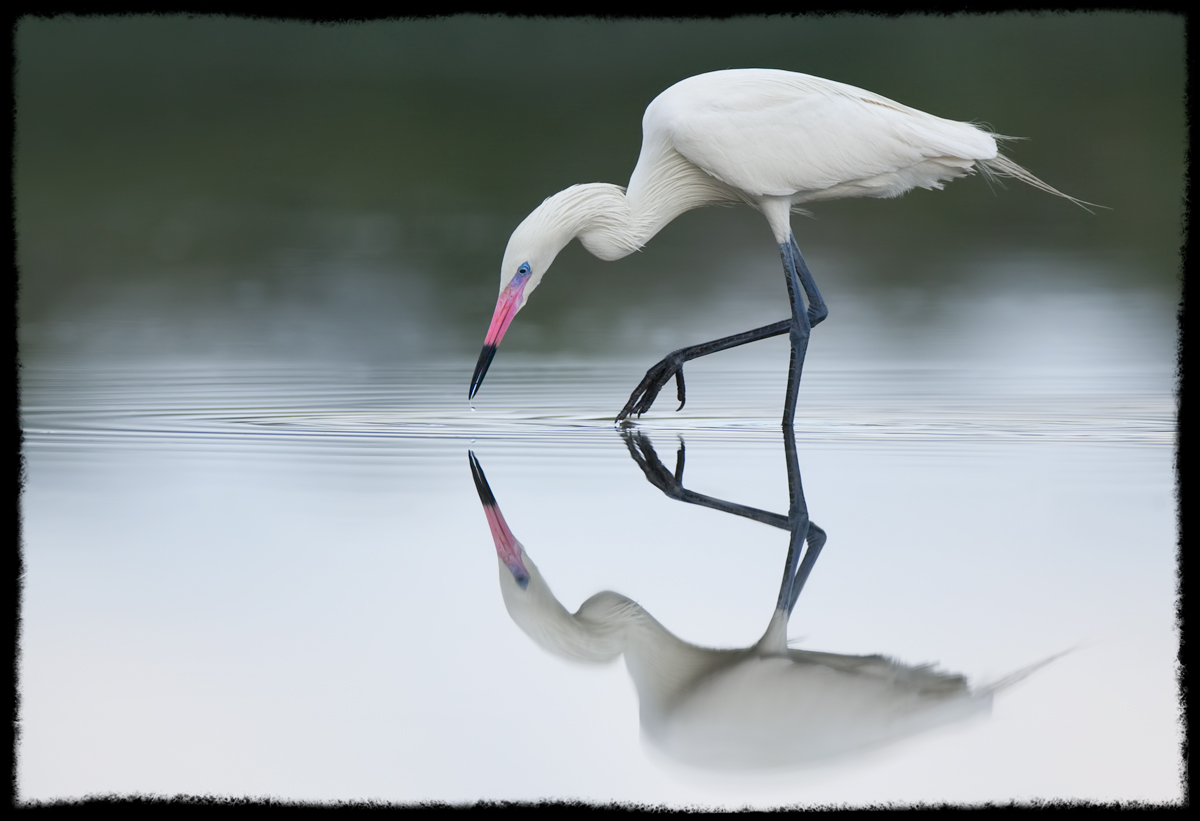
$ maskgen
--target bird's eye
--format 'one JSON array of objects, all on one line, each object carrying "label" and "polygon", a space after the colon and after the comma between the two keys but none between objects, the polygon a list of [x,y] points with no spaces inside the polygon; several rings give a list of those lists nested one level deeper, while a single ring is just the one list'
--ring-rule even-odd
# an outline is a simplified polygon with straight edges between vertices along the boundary
[{"label": "bird's eye", "polygon": [[519,266],[517,274],[522,275],[526,275],[530,273],[531,269],[528,263],[523,263]]}]

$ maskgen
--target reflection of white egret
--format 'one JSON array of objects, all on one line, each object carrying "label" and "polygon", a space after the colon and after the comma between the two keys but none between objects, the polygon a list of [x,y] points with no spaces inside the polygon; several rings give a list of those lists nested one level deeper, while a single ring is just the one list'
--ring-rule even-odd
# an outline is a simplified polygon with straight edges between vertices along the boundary
[{"label": "reflection of white egret", "polygon": [[754,646],[738,649],[705,648],[680,640],[637,603],[611,590],[592,595],[571,615],[554,596],[541,573],[507,525],[477,459],[470,454],[472,472],[495,543],[502,596],[511,619],[543,649],[570,660],[595,663],[611,662],[622,654],[639,696],[641,725],[646,736],[663,751],[686,764],[725,769],[815,763],[879,746],[990,709],[992,694],[1048,662],[1029,667],[990,686],[971,690],[962,676],[938,671],[929,665],[908,666],[879,655],[856,656],[791,649],[787,646],[786,629],[790,609],[776,608],[764,635]]},{"label": "reflection of white egret", "polygon": [[908,107],[865,90],[803,74],[767,69],[739,69],[705,73],[678,82],[652,101],[644,114],[641,152],[627,188],[599,183],[572,186],[546,199],[514,230],[503,257],[499,298],[470,387],[470,397],[476,394],[505,332],[560,251],[575,237],[598,258],[615,261],[639,249],[666,225],[686,211],[716,203],[745,202],[763,212],[780,248],[791,302],[791,319],[674,352],[648,371],[617,419],[648,410],[662,387],[675,377],[682,408],[684,397],[683,362],[763,338],[790,332],[793,353],[783,423],[790,427],[810,329],[828,313],[790,229],[790,211],[801,203],[851,197],[895,197],[915,188],[941,188],[943,182],[983,169],[987,174],[1014,178],[1057,196],[1065,196],[998,152],[995,135],[976,125],[943,119]]}]

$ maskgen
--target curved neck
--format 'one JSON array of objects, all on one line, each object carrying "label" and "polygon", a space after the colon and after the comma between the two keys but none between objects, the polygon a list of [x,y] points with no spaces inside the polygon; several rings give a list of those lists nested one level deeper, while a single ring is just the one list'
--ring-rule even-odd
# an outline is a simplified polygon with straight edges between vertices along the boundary
[{"label": "curved neck", "polygon": [[578,237],[587,250],[604,260],[619,259],[639,249],[649,237],[642,235],[624,192],[620,187],[605,183],[591,183],[571,186],[546,199],[526,220],[530,231],[543,235],[554,256],[574,238]]},{"label": "curved neck", "polygon": [[555,254],[575,237],[595,256],[609,261],[621,258],[639,249],[666,225],[686,211],[716,203],[746,201],[744,196],[702,171],[669,146],[644,146],[627,191],[615,185],[604,183],[579,184],[563,190],[544,201],[528,218],[531,228],[551,239]]},{"label": "curved neck", "polygon": [[740,192],[706,173],[684,157],[666,141],[651,141],[643,144],[638,162],[631,176],[627,194],[634,220],[642,237],[643,243],[676,218],[687,211],[719,203],[744,202],[751,205],[757,205]]}]

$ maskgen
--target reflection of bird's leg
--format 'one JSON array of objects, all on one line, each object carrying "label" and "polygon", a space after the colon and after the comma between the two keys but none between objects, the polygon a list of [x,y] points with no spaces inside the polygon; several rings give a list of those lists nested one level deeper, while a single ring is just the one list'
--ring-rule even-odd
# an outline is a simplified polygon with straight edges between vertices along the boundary
[{"label": "reflection of bird's leg", "polygon": [[684,455],[682,444],[677,455],[676,471],[673,475],[660,460],[647,437],[642,432],[623,429],[620,433],[626,444],[632,457],[649,481],[671,498],[682,500],[686,492],[681,483]]},{"label": "reflection of bird's leg", "polygon": [[[783,580],[776,608],[789,616],[826,540],[826,534],[821,528],[810,521],[803,491],[793,428],[787,425],[783,430],[789,489],[790,506],[788,519],[791,535]],[[802,563],[799,559],[800,552],[807,541],[807,548]]]},{"label": "reflection of bird's leg", "polygon": [[633,458],[650,482],[673,499],[737,515],[789,531],[791,535],[784,573],[776,608],[784,614],[784,621],[789,616],[827,538],[825,531],[809,519],[800,476],[794,431],[790,428],[784,428],[784,439],[790,499],[789,512],[786,516],[700,494],[683,487],[681,482],[684,464],[684,446],[681,438],[674,475],[663,463],[657,455],[647,435],[639,430],[623,429],[621,433]]},{"label": "reflection of bird's leg", "polygon": [[706,507],[737,515],[783,529],[788,529],[788,518],[782,515],[696,493],[683,487],[681,483],[683,464],[683,451],[682,442],[677,456],[676,473],[672,474],[658,457],[648,437],[642,431],[625,429],[621,433],[634,460],[642,470],[648,480],[671,498],[688,503]]},{"label": "reflection of bird's leg", "polygon": [[[781,244],[781,252],[792,310],[792,320],[790,327],[791,354],[789,368],[787,389],[782,424],[789,431],[793,427],[800,380],[811,327],[824,320],[828,313],[815,282],[804,261],[793,235],[789,235],[788,242]],[[802,289],[808,300],[807,309],[800,293]]]},{"label": "reflection of bird's leg", "polygon": [[674,474],[674,478],[675,482],[682,486],[683,473],[685,465],[685,460],[686,452],[685,443],[681,435],[679,438],[679,447],[677,452],[676,467]]}]

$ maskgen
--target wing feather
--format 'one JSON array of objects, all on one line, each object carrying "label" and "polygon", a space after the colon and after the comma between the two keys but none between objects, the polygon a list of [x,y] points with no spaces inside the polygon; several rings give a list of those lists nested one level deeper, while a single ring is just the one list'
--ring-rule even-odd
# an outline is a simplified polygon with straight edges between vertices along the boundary
[{"label": "wing feather", "polygon": [[656,98],[647,110],[643,125],[647,136],[666,139],[685,158],[715,178],[752,196],[792,196],[794,201],[835,196],[895,196],[914,187],[940,187],[940,181],[968,174],[975,161],[997,157],[995,138],[978,126],[939,118],[854,87],[800,74],[771,70],[735,70],[698,75],[678,83]]}]

